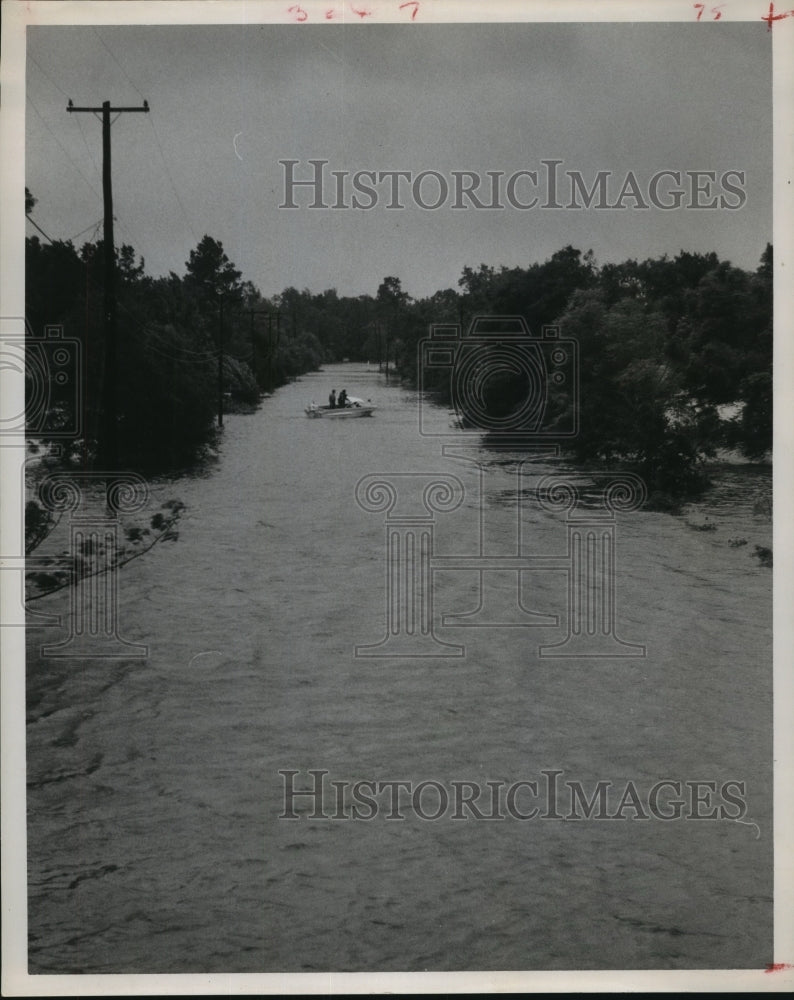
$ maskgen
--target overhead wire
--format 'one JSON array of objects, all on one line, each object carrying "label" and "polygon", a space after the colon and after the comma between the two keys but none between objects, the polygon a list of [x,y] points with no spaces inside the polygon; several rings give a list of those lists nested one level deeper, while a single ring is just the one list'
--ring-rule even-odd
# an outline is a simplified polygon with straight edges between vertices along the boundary
[{"label": "overhead wire", "polygon": [[77,171],[94,195],[101,201],[102,196],[88,179],[80,167],[75,161],[63,145],[58,137],[48,124],[35,104],[28,91],[26,99],[30,104],[39,119],[61,150],[67,159]]},{"label": "overhead wire", "polygon": [[[27,96],[31,106],[41,122],[67,158],[100,201],[102,197],[86,176],[47,123],[28,92]],[[167,343],[165,338],[156,334],[151,326],[140,321],[123,302],[118,302],[120,312],[125,315],[127,321],[135,330],[148,332],[149,337],[160,341],[163,346]],[[184,349],[176,360],[201,363],[211,361],[214,355],[206,350],[194,350]],[[91,224],[69,239],[73,240],[93,229],[90,243],[95,240],[104,219],[100,218],[97,222]],[[44,69],[35,58],[30,57],[32,61],[52,85],[68,100],[68,95]],[[163,357],[175,357],[172,344],[170,351],[159,348],[150,340],[146,347]],[[51,244],[57,242],[27,213],[26,218]],[[83,129],[78,120],[78,127],[92,163],[99,174],[99,168],[93,156]],[[101,291],[101,284],[89,275],[88,280],[94,291]],[[129,230],[115,214],[114,217],[121,227]],[[97,34],[97,35],[113,57],[102,37]],[[133,82],[133,86],[140,96],[140,92]]]},{"label": "overhead wire", "polygon": [[26,219],[43,235],[51,242],[49,243],[53,243],[56,241],[46,233],[33,219],[30,215],[26,213]]},{"label": "overhead wire", "polygon": [[97,175],[101,180],[102,173],[101,169],[89,144],[79,115],[75,116],[71,116],[76,120],[80,134],[82,138],[90,161]]},{"label": "overhead wire", "polygon": [[127,81],[133,88],[141,99],[145,100],[141,92],[138,88],[135,83],[126,71],[123,66],[95,26],[92,26],[93,32],[119,68]]},{"label": "overhead wire", "polygon": [[32,54],[28,50],[27,59],[35,65],[46,79],[68,100],[69,96],[41,65]]},{"label": "overhead wire", "polygon": [[172,175],[167,163],[160,139],[155,126],[153,116],[149,115],[149,119],[162,162],[178,204],[191,235],[192,239],[195,244],[199,242],[198,238],[183,204]]},{"label": "overhead wire", "polygon": [[[194,244],[198,244],[197,232],[185,207],[167,160],[162,142],[151,114],[149,120],[164,170],[188,231]],[[58,144],[61,149],[97,198],[101,200],[101,195],[89,180],[46,122],[31,98],[31,107]],[[140,98],[144,99],[141,91],[104,38],[94,26],[93,31],[99,41],[126,80]],[[125,219],[115,212],[114,217],[119,227],[143,256],[146,249],[130,228]],[[100,167],[92,151],[84,130],[77,115],[80,134],[91,162],[97,175],[101,176]],[[31,60],[42,73],[45,78],[65,97],[69,99],[66,92],[41,65],[32,55]]]},{"label": "overhead wire", "polygon": [[[198,243],[198,238],[183,203],[167,162],[161,141],[154,123],[154,116],[150,114],[147,118],[150,124],[165,172],[183,217],[194,243]],[[105,39],[101,35],[97,28],[93,26],[92,30],[104,48],[116,65],[126,80],[141,100],[146,100],[142,92]]]},{"label": "overhead wire", "polygon": [[75,240],[90,230],[93,230],[92,241],[98,232],[99,227],[104,222],[103,218],[101,218],[95,222],[91,224],[73,236],[69,237],[69,241]]},{"label": "overhead wire", "polygon": [[[178,361],[202,364],[216,360],[216,350],[197,349],[193,350],[181,344],[177,354],[173,341],[169,341],[150,324],[142,321],[123,302],[119,302],[120,311],[134,329],[147,333],[146,350]],[[166,158],[162,143],[151,115],[149,120],[162,163],[184,220],[194,242],[198,242],[196,233],[181,198]],[[42,123],[97,198],[102,197],[54,133],[28,94],[32,108]],[[140,99],[145,100],[142,93],[98,30],[94,27],[94,33]],[[28,56],[45,78],[69,101],[70,97],[33,56]],[[97,173],[101,173],[78,117],[78,127],[92,164]],[[76,239],[93,228],[92,241],[96,237],[102,218],[97,223],[90,225],[70,239]],[[120,228],[125,229],[136,244],[135,238],[124,221],[114,214]],[[30,222],[52,243],[52,238],[28,215]],[[237,360],[246,361],[252,357],[253,352],[250,346],[243,357]],[[100,284],[89,276],[89,283],[98,289]]]},{"label": "overhead wire", "polygon": [[[150,115],[148,120],[151,127],[163,166],[185,222],[194,242],[198,243],[198,238],[181,198],[166,158],[162,143],[156,128],[154,116]],[[99,33],[95,27],[94,32],[97,36],[126,79],[134,89],[141,100],[145,100],[142,93],[108,44]]]}]

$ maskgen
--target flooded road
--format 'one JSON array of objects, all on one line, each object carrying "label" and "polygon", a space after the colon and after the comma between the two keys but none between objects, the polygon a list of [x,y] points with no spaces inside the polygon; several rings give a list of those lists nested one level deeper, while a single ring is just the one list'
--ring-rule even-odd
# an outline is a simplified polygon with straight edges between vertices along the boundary
[{"label": "flooded road", "polygon": [[[418,434],[416,396],[360,365],[335,366],[280,389],[251,416],[228,416],[219,459],[202,475],[152,484],[153,506],[175,498],[186,506],[177,543],[160,545],[118,573],[120,634],[149,648],[142,659],[53,659],[40,655],[45,630],[28,630],[28,829],[30,973],[100,973],[759,968],[772,961],[772,574],[755,552],[771,545],[771,472],[762,468],[719,467],[713,492],[677,516],[641,510],[614,516],[615,614],[619,638],[646,649],[646,656],[558,657],[539,654],[565,637],[567,578],[562,569],[509,571],[477,558],[528,554],[567,559],[565,517],[526,499],[554,465],[476,446],[463,455],[442,454],[442,439]],[[405,594],[423,581],[401,562],[398,590],[388,590],[387,518],[421,547],[421,532],[432,533],[431,555],[469,558],[468,568],[439,561],[432,579],[432,641],[464,655],[413,655]],[[434,782],[395,819],[389,794],[376,794],[377,809],[352,811],[355,782]],[[372,420],[306,420],[303,406],[324,400],[332,387],[379,404]],[[391,511],[355,501],[358,481],[373,476],[396,483],[398,503]],[[478,807],[424,819],[463,781],[482,789]],[[589,800],[602,781],[612,818],[574,808],[568,782],[580,785]],[[488,627],[456,627],[452,616],[475,612],[482,598],[480,565],[498,620],[467,619]],[[355,655],[384,639],[390,627],[409,637],[402,656]],[[438,478],[462,494],[429,515],[423,489]],[[285,791],[317,788],[309,771],[324,771],[324,798],[298,795],[286,809]],[[68,591],[38,601],[37,610],[69,613]],[[526,610],[562,623],[527,626]],[[656,812],[649,807],[650,790],[663,781]],[[487,818],[493,793],[505,818]],[[548,785],[558,782],[557,809],[549,807]]]}]

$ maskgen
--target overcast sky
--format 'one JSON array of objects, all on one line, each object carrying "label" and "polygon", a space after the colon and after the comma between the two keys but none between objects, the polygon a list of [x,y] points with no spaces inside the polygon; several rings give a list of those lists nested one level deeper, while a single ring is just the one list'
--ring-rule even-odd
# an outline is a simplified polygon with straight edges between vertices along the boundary
[{"label": "overcast sky", "polygon": [[[292,285],[317,292],[334,286],[340,294],[374,294],[385,275],[396,275],[414,298],[456,285],[464,265],[529,265],[568,244],[593,251],[599,263],[688,251],[715,251],[735,264],[753,270],[772,235],[771,33],[758,23],[676,24],[313,25],[32,27],[28,31],[26,183],[38,201],[32,217],[52,238],[95,239],[102,216],[101,124],[90,114],[66,114],[67,97],[79,105],[150,103],[150,114],[123,114],[112,127],[116,242],[132,243],[151,274],[182,273],[190,251],[205,233],[221,240],[232,261],[268,296]],[[420,209],[409,196],[404,210],[388,210],[385,186],[373,210],[284,210],[282,159],[300,160],[296,173],[309,176],[309,159],[328,159],[330,170],[476,171],[542,170],[541,160],[557,159],[592,185],[598,170],[612,170],[617,193],[629,170],[643,187],[658,170],[744,171],[742,208],[651,210],[596,210],[486,210]],[[422,190],[429,201],[437,190],[430,181]],[[310,194],[302,191],[295,200],[305,206]]]}]

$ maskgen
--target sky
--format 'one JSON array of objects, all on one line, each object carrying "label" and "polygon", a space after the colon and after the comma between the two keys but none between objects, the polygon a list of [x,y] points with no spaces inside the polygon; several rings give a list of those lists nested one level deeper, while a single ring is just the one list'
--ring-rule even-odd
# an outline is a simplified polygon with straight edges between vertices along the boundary
[{"label": "sky", "polygon": [[[464,266],[524,266],[545,260],[565,245],[593,251],[598,263],[713,250],[739,267],[755,269],[772,234],[772,136],[771,33],[758,23],[546,24],[261,24],[206,26],[35,26],[27,29],[26,184],[38,200],[32,217],[52,239],[91,240],[102,236],[101,123],[91,114],[66,114],[67,99],[79,106],[137,106],[148,99],[150,114],[120,114],[111,130],[116,241],[132,244],[151,274],[183,273],[190,252],[206,233],[221,241],[232,262],[268,297],[289,286],[318,292],[335,287],[340,295],[374,294],[385,276],[396,276],[415,299],[457,284]],[[298,209],[284,209],[285,160],[296,160],[295,177],[311,177],[310,159],[327,160],[325,201],[335,201],[330,171],[437,171],[451,184],[453,170],[511,174],[526,169],[545,177],[543,161],[561,160],[560,171],[579,171],[589,189],[600,171],[610,171],[610,204],[632,171],[647,202],[647,183],[658,171],[715,171],[718,181],[726,171],[744,172],[741,207],[642,209],[629,197],[623,209],[452,209],[453,196],[435,211],[417,206],[410,185],[400,188],[404,209],[388,209],[388,185],[380,184],[374,208],[310,209],[311,192],[304,188],[294,196]],[[431,177],[419,190],[425,202],[433,202],[440,188]],[[530,179],[516,185],[516,199],[531,200]]]}]

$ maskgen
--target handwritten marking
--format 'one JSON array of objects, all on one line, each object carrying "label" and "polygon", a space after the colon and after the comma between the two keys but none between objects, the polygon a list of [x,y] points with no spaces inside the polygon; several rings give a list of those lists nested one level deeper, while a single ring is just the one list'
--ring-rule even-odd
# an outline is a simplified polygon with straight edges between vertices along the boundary
[{"label": "handwritten marking", "polygon": [[[722,16],[721,9],[727,5],[723,3],[711,8],[710,12],[713,16],[714,21],[720,20]],[[706,5],[703,3],[696,3],[692,6],[698,10],[696,21],[700,21],[705,10]]]},{"label": "handwritten marking", "polygon": [[408,1],[399,5],[399,9],[402,10],[409,7],[413,8],[411,12],[411,21],[415,20],[417,14],[420,6],[419,0],[406,0]]},{"label": "handwritten marking", "polygon": [[[299,4],[293,4],[286,9],[296,23],[304,23],[310,19],[310,13]],[[400,11],[406,10],[410,11],[410,21],[415,21],[421,5],[419,0],[405,0],[397,5]],[[350,2],[349,7],[352,12],[362,19],[373,16],[373,8],[359,7]],[[325,9],[324,16],[325,20],[334,20],[340,16],[340,9],[333,7]],[[693,6],[704,8],[705,4],[696,4]],[[698,16],[698,21],[700,18],[701,10]],[[719,8],[713,8],[714,12]],[[716,19],[721,15],[717,14]]]},{"label": "handwritten marking", "polygon": [[772,28],[773,22],[778,21],[791,16],[794,15],[794,10],[791,10],[779,13],[775,13],[774,8],[774,3],[770,1],[768,14],[760,19],[767,22],[767,30],[771,32]]},{"label": "handwritten marking", "polygon": [[769,963],[765,969],[765,973],[769,973],[781,971],[788,969],[794,968],[794,966],[790,963]]},{"label": "handwritten marking", "polygon": [[238,137],[242,135],[242,132],[239,132],[234,135],[233,140],[233,145],[235,153],[238,159],[242,161],[243,158],[239,152],[237,142]]}]

